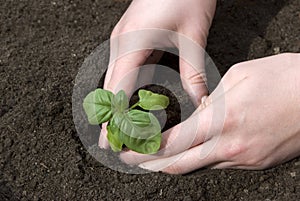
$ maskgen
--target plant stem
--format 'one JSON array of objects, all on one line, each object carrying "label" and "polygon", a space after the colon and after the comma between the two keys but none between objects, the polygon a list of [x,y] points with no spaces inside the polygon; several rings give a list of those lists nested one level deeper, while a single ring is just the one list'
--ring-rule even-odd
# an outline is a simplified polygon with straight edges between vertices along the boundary
[{"label": "plant stem", "polygon": [[136,107],[137,105],[138,107],[139,102],[136,103],[129,108],[132,109]]}]

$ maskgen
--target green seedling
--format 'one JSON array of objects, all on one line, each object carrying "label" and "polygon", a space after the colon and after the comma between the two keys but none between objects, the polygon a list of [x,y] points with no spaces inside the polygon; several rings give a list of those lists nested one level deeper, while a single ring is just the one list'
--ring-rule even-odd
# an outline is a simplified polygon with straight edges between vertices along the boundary
[{"label": "green seedling", "polygon": [[119,91],[116,95],[109,91],[102,89],[97,89],[87,95],[83,103],[83,107],[87,115],[89,123],[93,125],[98,125],[108,121],[107,130],[107,138],[113,151],[118,152],[122,150],[123,145],[134,151],[145,154],[154,154],[159,150],[162,137],[160,124],[155,116],[151,112],[147,112],[135,109],[138,106],[143,109],[148,111],[165,109],[169,104],[169,98],[163,95],[158,94],[145,90],[138,90],[139,101],[129,108],[129,100],[124,91],[123,90]]}]

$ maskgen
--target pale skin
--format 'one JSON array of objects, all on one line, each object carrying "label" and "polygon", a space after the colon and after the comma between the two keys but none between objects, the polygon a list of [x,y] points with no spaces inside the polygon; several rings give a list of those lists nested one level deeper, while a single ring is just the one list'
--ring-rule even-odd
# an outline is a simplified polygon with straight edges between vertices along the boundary
[{"label": "pale skin", "polygon": [[[172,174],[184,174],[203,167],[218,168],[228,168],[249,169],[253,170],[264,169],[283,163],[300,155],[300,63],[300,54],[294,53],[286,53],[278,55],[241,63],[234,65],[224,76],[216,89],[206,98],[207,92],[202,75],[198,75],[191,67],[182,60],[180,62],[180,73],[185,79],[184,87],[198,108],[190,118],[170,129],[163,134],[162,151],[154,155],[145,155],[136,153],[132,151],[124,151],[119,155],[123,161],[129,164],[136,164],[143,168],[155,171],[161,171]],[[160,28],[180,32],[198,43],[201,47],[206,47],[206,41],[217,1],[211,0],[190,0],[186,1],[168,0],[163,1],[155,0],[134,0],[116,27],[112,35],[113,37],[128,31],[132,31],[145,28]],[[113,90],[117,82],[122,79],[122,72],[138,67],[145,62],[150,51],[146,50],[127,55],[110,66],[105,82],[105,88]],[[106,133],[102,131],[98,145],[103,148],[108,148]],[[219,119],[215,117],[218,110],[220,111]]]}]

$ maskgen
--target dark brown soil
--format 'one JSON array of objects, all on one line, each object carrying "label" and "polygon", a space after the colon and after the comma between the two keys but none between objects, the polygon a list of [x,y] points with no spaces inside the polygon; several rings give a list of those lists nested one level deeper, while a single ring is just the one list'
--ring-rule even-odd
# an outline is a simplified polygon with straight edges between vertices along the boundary
[{"label": "dark brown soil", "polygon": [[[0,36],[0,149],[0,200],[199,200],[300,200],[300,162],[299,158],[277,167],[264,171],[222,170],[203,169],[184,176],[174,176],[157,173],[141,175],[128,175],[111,170],[100,164],[88,154],[78,138],[72,118],[71,97],[75,77],[83,61],[100,43],[109,38],[110,32],[128,5],[128,1],[88,0],[49,1],[35,0],[21,1],[1,0],[0,19],[1,23]],[[226,1],[220,0],[217,12],[208,42],[208,51],[223,75],[231,65],[240,61],[271,55],[279,52],[300,52],[300,0],[264,0],[260,1],[246,0]]]}]

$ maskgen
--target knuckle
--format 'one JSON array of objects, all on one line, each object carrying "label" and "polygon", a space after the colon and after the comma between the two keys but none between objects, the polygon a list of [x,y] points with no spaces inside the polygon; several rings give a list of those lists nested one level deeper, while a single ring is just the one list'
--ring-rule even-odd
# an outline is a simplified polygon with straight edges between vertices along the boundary
[{"label": "knuckle", "polygon": [[110,37],[111,38],[113,38],[119,35],[119,31],[117,27],[117,25],[112,31]]},{"label": "knuckle", "polygon": [[206,82],[205,78],[200,75],[193,75],[195,76],[184,78],[184,79],[182,83],[182,86],[185,91],[187,91],[191,90],[191,87],[194,86],[205,86],[203,87],[207,88],[206,86]]},{"label": "knuckle", "polygon": [[235,77],[235,76],[240,74],[241,64],[239,63],[237,64],[235,64],[232,66],[230,68],[227,72],[227,75],[234,77]]},{"label": "knuckle", "polygon": [[224,157],[227,159],[233,159],[239,156],[243,153],[245,152],[246,148],[247,147],[238,141],[235,141],[227,145],[226,146],[224,150]]},{"label": "knuckle", "polygon": [[128,23],[124,25],[120,28],[119,27],[118,34],[122,34],[136,30],[135,26],[132,25]]},{"label": "knuckle", "polygon": [[122,25],[117,24],[114,28],[112,32],[111,31],[111,36],[110,36],[111,38],[114,37],[118,36],[125,33],[135,30],[135,27],[134,26],[130,24],[126,24]]},{"label": "knuckle", "polygon": [[234,80],[238,80],[236,79],[240,80],[242,78],[247,76],[250,68],[249,67],[249,62],[243,62],[235,64],[234,65],[230,67],[230,68],[225,75],[227,78],[228,79],[233,81]]},{"label": "knuckle", "polygon": [[260,157],[255,156],[253,157],[252,158],[252,159],[248,161],[248,165],[254,167],[259,170],[267,169],[267,168],[271,167],[274,162],[272,158]]},{"label": "knuckle", "polygon": [[223,130],[224,133],[228,133],[232,131],[238,126],[239,122],[240,121],[236,111],[236,109],[232,108],[228,108],[226,112],[224,123]]},{"label": "knuckle", "polygon": [[263,160],[259,162],[259,168],[262,169],[266,169],[272,166],[273,162],[271,161],[265,160]]},{"label": "knuckle", "polygon": [[[207,80],[206,73],[203,71],[199,71],[195,68],[189,65],[188,68],[184,68],[180,69],[181,72],[181,76],[183,80],[189,84],[193,84],[191,85],[198,84],[206,84]],[[183,87],[185,87],[184,85]]]},{"label": "knuckle", "polygon": [[249,167],[255,167],[253,168],[260,170],[258,169],[263,169],[267,168],[269,164],[265,161],[260,159],[260,158],[255,157],[251,157],[251,158],[244,162],[245,165]]},{"label": "knuckle", "polygon": [[189,26],[186,27],[180,31],[182,34],[186,36],[190,39],[195,42],[203,48],[205,48],[207,43],[207,41],[208,31],[204,30],[202,25],[198,24],[200,25],[197,25],[191,30]]},{"label": "knuckle", "polygon": [[206,74],[203,72],[199,73],[196,73],[188,76],[188,80],[192,83],[190,84],[206,84],[207,78],[206,79]]}]

